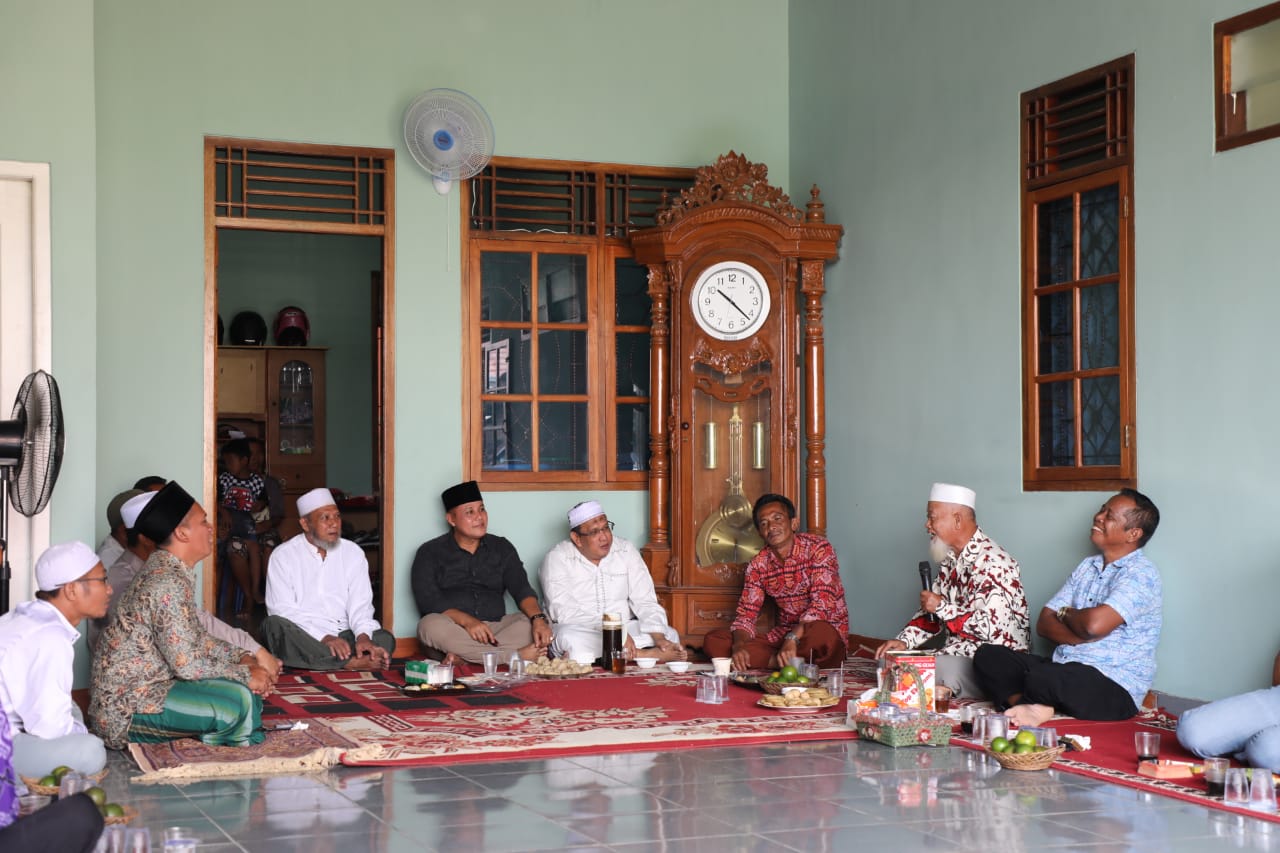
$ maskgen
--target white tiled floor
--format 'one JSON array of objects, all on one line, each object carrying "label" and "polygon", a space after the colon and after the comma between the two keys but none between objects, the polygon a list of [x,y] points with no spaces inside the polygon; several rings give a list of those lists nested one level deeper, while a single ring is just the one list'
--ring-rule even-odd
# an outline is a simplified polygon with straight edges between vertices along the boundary
[{"label": "white tiled floor", "polygon": [[340,768],[312,775],[145,786],[128,781],[135,769],[124,755],[114,754],[106,784],[110,799],[136,807],[156,838],[165,826],[180,824],[196,830],[203,851],[516,851],[542,850],[723,851],[853,850],[875,845],[891,851],[1015,851],[1050,849],[1145,851],[1280,850],[1280,826],[1057,771],[1026,773],[1004,771],[978,754],[958,748],[893,750],[874,744],[842,741],[612,755],[567,759],[376,770]]}]

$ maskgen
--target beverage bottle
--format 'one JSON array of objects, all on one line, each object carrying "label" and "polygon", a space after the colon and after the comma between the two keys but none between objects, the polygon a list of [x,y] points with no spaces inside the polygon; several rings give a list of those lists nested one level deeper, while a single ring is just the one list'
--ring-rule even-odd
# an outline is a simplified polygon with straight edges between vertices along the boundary
[{"label": "beverage bottle", "polygon": [[624,650],[623,625],[620,615],[605,613],[602,619],[602,663],[604,668],[618,674],[624,674],[626,664]]}]

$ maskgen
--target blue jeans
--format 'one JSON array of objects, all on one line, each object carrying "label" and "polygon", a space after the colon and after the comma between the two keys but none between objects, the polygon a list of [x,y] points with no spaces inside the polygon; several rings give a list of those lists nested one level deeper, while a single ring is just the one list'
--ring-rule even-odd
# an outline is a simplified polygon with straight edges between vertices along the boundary
[{"label": "blue jeans", "polygon": [[1250,766],[1280,770],[1280,687],[1272,687],[1218,700],[1188,711],[1181,716],[1177,730],[1178,741],[1188,750],[1202,757],[1238,754]]}]

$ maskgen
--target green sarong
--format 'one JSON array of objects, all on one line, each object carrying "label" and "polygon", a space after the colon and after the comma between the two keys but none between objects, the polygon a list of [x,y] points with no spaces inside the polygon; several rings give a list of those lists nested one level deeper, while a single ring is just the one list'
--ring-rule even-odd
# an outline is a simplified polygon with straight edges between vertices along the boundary
[{"label": "green sarong", "polygon": [[157,743],[185,737],[198,737],[204,744],[214,746],[241,746],[261,743],[266,738],[261,726],[262,699],[245,685],[226,679],[176,681],[167,693],[164,710],[157,714],[133,714],[128,736],[130,741],[142,743]]}]

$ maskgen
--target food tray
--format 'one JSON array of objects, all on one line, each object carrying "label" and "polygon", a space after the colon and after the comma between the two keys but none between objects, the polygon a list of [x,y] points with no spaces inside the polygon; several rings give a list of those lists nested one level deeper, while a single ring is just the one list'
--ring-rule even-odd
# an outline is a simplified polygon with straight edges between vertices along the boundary
[{"label": "food tray", "polygon": [[416,682],[403,685],[400,689],[403,694],[412,698],[419,698],[432,695],[450,695],[465,692],[469,689],[467,685],[459,681],[455,681],[447,684],[431,684]]},{"label": "food tray", "polygon": [[[57,796],[60,790],[60,786],[39,785],[39,777],[20,776],[23,782],[31,793],[44,795]],[[95,774],[85,776],[96,784],[100,784],[106,776],[108,772],[108,767]]]},{"label": "food tray", "polygon": [[779,695],[783,692],[783,688],[812,688],[825,686],[826,679],[820,678],[805,684],[800,684],[792,682],[767,682],[768,673],[740,672],[732,672],[728,677],[731,682],[740,686],[757,689],[770,694]]},{"label": "food tray", "polygon": [[816,706],[778,706],[767,704],[762,700],[756,702],[756,706],[783,713],[814,713],[829,709],[839,704],[840,700],[833,697],[830,701]]},{"label": "food tray", "polygon": [[1024,771],[1031,771],[1047,769],[1065,751],[1065,747],[1058,746],[1038,752],[1016,753],[999,753],[986,749],[987,753],[1005,769]]}]

